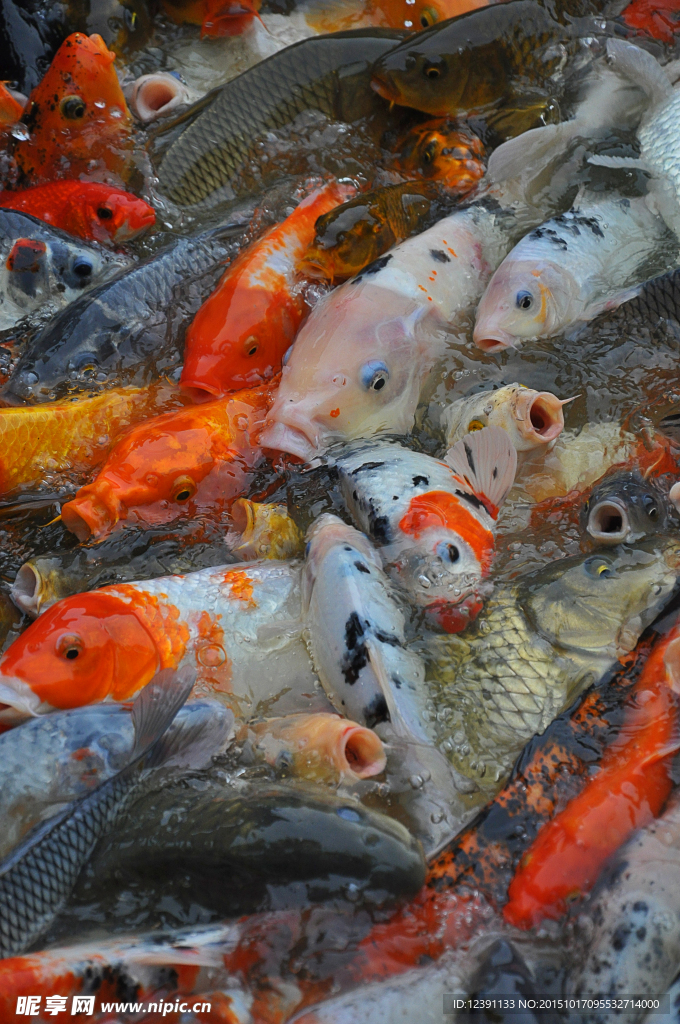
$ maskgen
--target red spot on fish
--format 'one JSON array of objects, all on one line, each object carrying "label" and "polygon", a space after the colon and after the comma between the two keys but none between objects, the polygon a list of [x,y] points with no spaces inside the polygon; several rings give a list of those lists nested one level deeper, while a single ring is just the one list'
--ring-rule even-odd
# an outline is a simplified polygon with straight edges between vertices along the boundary
[{"label": "red spot on fish", "polygon": [[37,273],[40,269],[41,258],[46,255],[46,243],[31,239],[23,238],[15,242],[7,259],[7,269],[11,272],[19,273],[28,272]]},{"label": "red spot on fish", "polygon": [[408,510],[399,523],[400,530],[416,539],[429,530],[445,528],[455,531],[470,546],[479,562],[483,573],[487,572],[490,566],[494,548],[493,534],[481,524],[472,511],[464,507],[458,498],[448,492],[440,491],[432,491],[416,496],[411,500]]},{"label": "red spot on fish", "polygon": [[330,411],[329,415],[333,418],[337,418],[340,414],[340,410],[341,409],[337,408],[335,409]]},{"label": "red spot on fish", "polygon": [[475,595],[470,595],[467,599],[457,604],[442,599],[434,602],[427,607],[426,615],[442,629],[449,634],[463,631],[477,616],[483,607],[483,601]]}]

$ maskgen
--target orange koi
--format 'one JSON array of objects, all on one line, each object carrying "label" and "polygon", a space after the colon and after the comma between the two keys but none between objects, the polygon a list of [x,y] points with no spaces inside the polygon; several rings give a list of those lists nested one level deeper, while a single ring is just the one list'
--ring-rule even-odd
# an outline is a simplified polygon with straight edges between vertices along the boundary
[{"label": "orange koi", "polygon": [[568,903],[591,889],[604,863],[636,830],[645,826],[660,813],[673,787],[670,771],[672,756],[679,747],[677,719],[680,684],[680,626],[676,626],[667,637],[656,644],[627,702],[621,732],[605,753],[598,774],[592,777],[582,792],[543,828],[521,861],[508,890],[509,900],[503,911],[505,919],[514,926],[527,929],[547,918],[557,919],[566,913]]},{"label": "orange koi", "polygon": [[463,124],[443,118],[437,118],[416,126],[400,141],[395,159],[395,167],[407,174],[439,181],[456,194],[465,195],[471,191],[485,173],[485,149],[481,139]]},{"label": "orange koi", "polygon": [[64,476],[77,480],[104,460],[108,451],[117,438],[132,425],[150,416],[182,404],[182,399],[174,387],[156,384],[146,388],[119,388],[77,401],[46,403],[42,405],[0,409],[0,494],[4,497],[17,491],[44,484],[54,477],[63,485]]},{"label": "orange koi", "polygon": [[115,54],[108,50],[100,36],[74,33],[63,42],[41,82],[31,94],[21,121],[30,131],[29,138],[16,142],[14,157],[21,173],[21,183],[39,184],[59,178],[98,174],[109,171],[124,179],[130,156],[132,119],[124,98],[114,66]]},{"label": "orange koi", "polygon": [[229,267],[215,291],[201,307],[188,330],[185,345],[185,361],[180,383],[201,399],[254,385],[270,378],[281,369],[282,361],[309,309],[303,290],[304,281],[296,273],[297,264],[314,237],[314,226],[318,217],[342,203],[356,191],[349,185],[331,183],[313,192],[303,200],[289,217],[242,253]]},{"label": "orange koi", "polygon": [[669,44],[673,44],[675,35],[680,29],[680,3],[676,0],[633,0],[622,13],[622,18],[626,24],[642,33]]},{"label": "orange koi", "polygon": [[94,482],[81,488],[74,499],[62,507],[63,522],[80,540],[105,538],[120,522],[133,520],[153,524],[169,522],[180,516],[195,516],[211,510],[227,508],[247,490],[254,468],[264,458],[256,438],[273,399],[274,388],[270,385],[243,392],[235,397],[184,409],[153,418],[131,430],[116,444]]},{"label": "orange koi", "polygon": [[15,192],[0,192],[0,207],[24,212],[56,227],[84,239],[95,240],[105,245],[119,244],[132,239],[155,223],[155,211],[146,202],[127,192],[103,183],[62,180]]},{"label": "orange koi", "polygon": [[355,28],[376,26],[410,30],[414,32],[427,28],[436,23],[488,5],[488,0],[414,0],[345,0],[337,0],[317,6],[313,1],[305,15],[306,22],[320,34]]},{"label": "orange koi", "polygon": [[201,26],[201,38],[241,35],[259,15],[262,0],[163,0],[163,5],[169,17],[177,24],[193,24]]},{"label": "orange koi", "polygon": [[9,126],[17,123],[21,118],[24,108],[23,104],[18,100],[14,94],[10,92],[4,82],[0,82],[0,126]]}]

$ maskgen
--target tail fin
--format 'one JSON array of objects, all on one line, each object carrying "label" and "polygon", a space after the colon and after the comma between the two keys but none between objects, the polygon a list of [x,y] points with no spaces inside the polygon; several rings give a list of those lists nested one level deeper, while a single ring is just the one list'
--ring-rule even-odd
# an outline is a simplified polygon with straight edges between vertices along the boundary
[{"label": "tail fin", "polygon": [[482,500],[489,513],[496,519],[499,507],[513,484],[517,466],[517,454],[507,432],[499,427],[490,426],[467,435],[456,443],[446,454],[445,460],[470,491]]},{"label": "tail fin", "polygon": [[135,733],[135,742],[131,757],[131,762],[142,756],[165,732],[188,697],[195,682],[196,674],[192,667],[187,666],[177,671],[169,668],[159,671],[139,694],[132,707],[132,720]]}]

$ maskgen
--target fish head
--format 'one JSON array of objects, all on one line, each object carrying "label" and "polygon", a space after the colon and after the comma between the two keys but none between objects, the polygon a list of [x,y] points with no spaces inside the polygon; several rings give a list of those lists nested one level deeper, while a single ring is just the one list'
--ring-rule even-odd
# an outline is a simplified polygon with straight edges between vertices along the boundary
[{"label": "fish head", "polygon": [[465,53],[455,53],[444,39],[441,29],[447,27],[435,24],[384,54],[374,65],[371,86],[381,96],[389,101],[438,116],[453,116],[463,109],[461,105],[467,84],[466,65],[468,59]]},{"label": "fish head", "polygon": [[258,12],[261,5],[261,0],[207,0],[206,11],[201,30],[201,38],[214,37],[236,36],[242,34],[252,23],[255,18],[259,18]]},{"label": "fish head", "polygon": [[351,277],[365,267],[378,255],[377,240],[383,227],[370,199],[358,197],[319,217],[315,225],[315,238],[298,266],[299,272],[314,278],[325,278],[335,282]]},{"label": "fish head", "polygon": [[515,260],[511,256],[506,258],[491,279],[477,309],[473,340],[478,347],[487,352],[495,352],[515,345],[523,340],[554,336],[573,319],[573,313],[577,312],[580,289],[572,275],[565,269],[552,262],[544,260]]},{"label": "fish head", "polygon": [[448,427],[447,442],[450,446],[467,434],[489,426],[499,426],[508,433],[516,452],[525,452],[553,442],[565,428],[562,407],[565,403],[549,392],[539,392],[518,384],[511,384],[474,397],[453,402],[445,412],[443,418]]},{"label": "fish head", "polygon": [[237,535],[231,544],[233,551],[245,561],[257,558],[284,559],[299,557],[303,552],[304,546],[301,532],[288,513],[286,506],[277,504],[257,503],[245,498],[239,498],[234,503],[231,510],[232,521]]},{"label": "fish head", "polygon": [[286,452],[306,461],[335,442],[385,432],[406,433],[411,429],[420,393],[422,379],[430,364],[414,340],[414,330],[421,311],[410,304],[404,314],[381,312],[387,297],[398,298],[380,288],[365,288],[352,309],[354,282],[348,282],[341,300],[336,290],[320,302],[296,339],[282,374],[281,383],[261,436],[261,444],[265,447]]},{"label": "fish head", "polygon": [[659,535],[632,546],[622,545],[607,551],[561,560],[535,574],[532,581],[522,584],[523,606],[539,633],[563,649],[601,654],[615,658],[633,649],[641,632],[653,621],[675,588],[680,570],[680,542],[669,536]]},{"label": "fish head", "polygon": [[108,46],[119,55],[139,48],[147,42],[153,31],[153,20],[146,0],[126,0],[122,3],[117,0],[106,0],[106,2],[90,5],[86,23],[88,32],[100,35]]},{"label": "fish head", "polygon": [[411,130],[402,142],[398,165],[401,169],[429,179],[436,179],[461,192],[467,192],[483,177],[485,170],[485,150],[481,139],[469,129],[446,119],[431,120]]},{"label": "fish head", "polygon": [[621,543],[632,543],[650,534],[666,532],[669,520],[669,509],[665,496],[639,473],[610,473],[600,484],[595,486],[582,506],[580,514],[580,529],[599,545],[615,545]]},{"label": "fish head", "polygon": [[155,211],[146,202],[129,193],[103,186],[99,195],[87,199],[85,212],[92,231],[92,236],[98,241],[104,244],[116,243],[121,244],[137,236],[155,223]]},{"label": "fish head", "polygon": [[122,700],[135,693],[149,681],[159,668],[159,656],[153,639],[127,604],[114,595],[95,591],[65,598],[46,610],[13,642],[0,659],[0,722],[13,724],[26,717],[56,708],[66,709],[104,700],[107,696]]}]

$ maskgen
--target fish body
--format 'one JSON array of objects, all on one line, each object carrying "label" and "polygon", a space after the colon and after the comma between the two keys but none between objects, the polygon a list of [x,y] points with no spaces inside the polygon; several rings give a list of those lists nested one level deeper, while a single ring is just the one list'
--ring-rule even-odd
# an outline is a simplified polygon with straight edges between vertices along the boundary
[{"label": "fish body", "polygon": [[259,17],[258,12],[261,6],[261,0],[188,0],[163,0],[163,5],[170,18],[177,24],[187,23],[201,26],[201,38],[208,38],[240,35],[250,26],[255,18]]},{"label": "fish body", "polygon": [[478,347],[490,353],[528,340],[559,335],[577,320],[588,320],[628,296],[623,290],[639,281],[639,269],[664,250],[668,256],[677,251],[677,241],[669,232],[662,218],[652,213],[643,199],[608,199],[579,206],[542,224],[519,242],[503,261],[492,277],[478,307],[473,338]]},{"label": "fish body", "polygon": [[182,238],[96,289],[71,306],[67,315],[55,317],[29,344],[19,359],[3,393],[4,400],[14,404],[48,401],[74,391],[127,382],[141,384],[160,376],[175,359],[185,317],[192,316],[211,291],[224,263],[234,253],[229,238],[235,232],[232,225],[192,239]]},{"label": "fish body", "polygon": [[108,50],[101,36],[75,33],[64,40],[44,77],[32,92],[21,120],[30,133],[27,139],[19,140],[14,148],[14,157],[20,170],[22,184],[37,184],[63,177],[74,178],[81,174],[108,171],[124,178],[130,157],[131,119],[113,64],[116,55]]},{"label": "fish body", "polygon": [[597,774],[590,779],[582,791],[542,829],[521,861],[508,890],[508,901],[503,910],[506,921],[521,929],[536,926],[545,918],[558,918],[566,913],[567,901],[590,890],[608,858],[640,828],[647,826],[661,811],[672,789],[671,760],[680,743],[678,730],[676,689],[680,680],[680,632],[677,627],[654,647],[627,701],[620,733],[606,750]]},{"label": "fish body", "polygon": [[11,328],[20,319],[46,307],[59,311],[130,265],[130,260],[121,255],[115,255],[50,226],[28,214],[11,210],[0,210],[0,330]]},{"label": "fish body", "polygon": [[373,190],[353,198],[318,218],[313,241],[304,254],[299,265],[300,272],[312,277],[326,278],[334,284],[359,273],[368,265],[394,246],[420,230],[437,200],[443,196],[434,184],[406,182]]},{"label": "fish body", "polygon": [[113,448],[94,481],[79,489],[75,498],[62,507],[63,523],[82,540],[90,538],[101,540],[122,522],[142,522],[152,525],[228,508],[231,502],[244,493],[263,454],[256,439],[272,399],[272,389],[265,386],[238,393],[235,397],[186,408],[144,421],[128,432]]},{"label": "fish body", "polygon": [[9,724],[35,714],[106,700],[123,701],[131,698],[160,668],[192,665],[205,692],[233,693],[247,702],[272,696],[294,680],[297,686],[313,686],[313,677],[300,635],[300,566],[296,563],[266,561],[236,564],[134,583],[118,584],[65,598],[44,611],[7,650],[0,664],[0,698],[7,707],[0,711],[0,720]]},{"label": "fish body", "polygon": [[0,952],[5,958],[22,952],[46,929],[68,897],[82,868],[102,835],[114,824],[138,782],[145,765],[152,766],[154,754],[163,758],[160,740],[190,692],[195,676],[190,672],[179,673],[167,672],[151,682],[135,703],[133,710],[136,737],[130,760],[124,768],[89,794],[69,805],[60,813],[34,828],[0,865],[0,892],[2,896],[2,913],[0,917]]},{"label": "fish body", "polygon": [[507,432],[518,455],[552,444],[560,434],[564,426],[562,408],[563,402],[550,392],[539,392],[516,383],[500,387],[495,390],[455,400],[446,407],[441,419],[446,429],[446,444],[451,446],[471,432],[490,426],[500,427]]},{"label": "fish body", "polygon": [[313,109],[334,119],[355,121],[373,110],[374,105],[368,85],[370,65],[402,37],[393,30],[362,30],[303,40],[262,61],[221,88],[210,104],[165,152],[159,169],[160,189],[175,203],[183,207],[218,197],[220,189],[224,189],[266,133],[289,124],[302,111]]},{"label": "fish body", "polygon": [[299,333],[282,373],[281,384],[261,440],[269,447],[285,451],[306,461],[335,442],[387,432],[402,434],[410,432],[421,390],[433,365],[445,350],[448,332],[453,330],[460,314],[479,297],[485,281],[507,251],[515,220],[511,211],[482,201],[439,221],[436,225],[404,242],[319,301]]},{"label": "fish body", "polygon": [[453,117],[492,110],[501,103],[525,106],[532,100],[545,99],[555,90],[555,77],[560,71],[571,48],[572,32],[557,22],[546,6],[527,0],[512,0],[501,5],[492,5],[431,27],[395,47],[374,63],[372,86],[385,99],[438,116]]},{"label": "fish body", "polygon": [[0,409],[0,494],[4,497],[20,490],[29,489],[52,482],[61,487],[66,479],[77,480],[103,460],[114,441],[136,422],[180,402],[176,389],[164,384],[140,388],[117,388],[78,401],[48,403],[43,405]]},{"label": "fish body", "polygon": [[650,534],[667,532],[672,518],[672,506],[667,497],[653,480],[647,480],[638,472],[621,473],[616,471],[606,475],[602,481],[594,487],[583,504],[580,513],[580,528],[591,540],[600,545],[613,545],[619,543],[633,543]]},{"label": "fish body", "polygon": [[201,397],[222,397],[226,392],[261,383],[280,371],[282,360],[309,309],[296,268],[312,237],[316,220],[354,192],[353,187],[332,183],[316,190],[306,197],[287,218],[242,252],[229,267],[215,290],[198,311],[187,332],[181,383]]},{"label": "fish body", "polygon": [[394,161],[398,169],[407,174],[426,179],[436,180],[458,195],[464,196],[471,191],[484,175],[485,167],[485,150],[481,139],[461,122],[457,122],[446,119],[435,119],[413,127],[400,142]]},{"label": "fish body", "polygon": [[[0,848],[0,857],[6,856],[31,828],[48,815],[60,811],[63,805],[84,796],[126,766],[130,759],[135,737],[129,704],[96,704],[34,718],[0,735],[0,748],[2,754],[0,806],[4,824]],[[191,701],[178,713],[177,726],[185,722],[197,727],[206,719],[223,723],[225,740],[233,728],[233,713],[218,701]],[[31,771],[24,770],[30,762]]]},{"label": "fish body", "polygon": [[463,635],[431,638],[425,645],[430,693],[441,719],[440,746],[458,771],[474,781],[487,796],[496,792],[523,746],[535,733],[540,733],[585,688],[601,679],[622,655],[633,649],[642,630],[656,617],[676,585],[680,547],[670,536],[644,540],[636,548],[623,546],[608,552],[560,560],[514,583],[498,585],[480,617]]},{"label": "fish body", "polygon": [[133,238],[155,223],[155,212],[147,203],[133,195],[108,185],[94,182],[83,182],[71,180],[54,182],[16,192],[0,192],[0,207],[25,212],[62,230],[88,240],[92,240],[105,244],[120,244]]},{"label": "fish body", "polygon": [[438,625],[448,631],[462,630],[481,608],[482,578],[488,575],[494,552],[494,530],[499,508],[514,479],[517,456],[506,433],[498,428],[491,428],[468,435],[448,452],[446,463],[387,441],[357,442],[342,449],[331,461],[339,476],[342,493],[355,522],[378,544],[393,576]]}]

